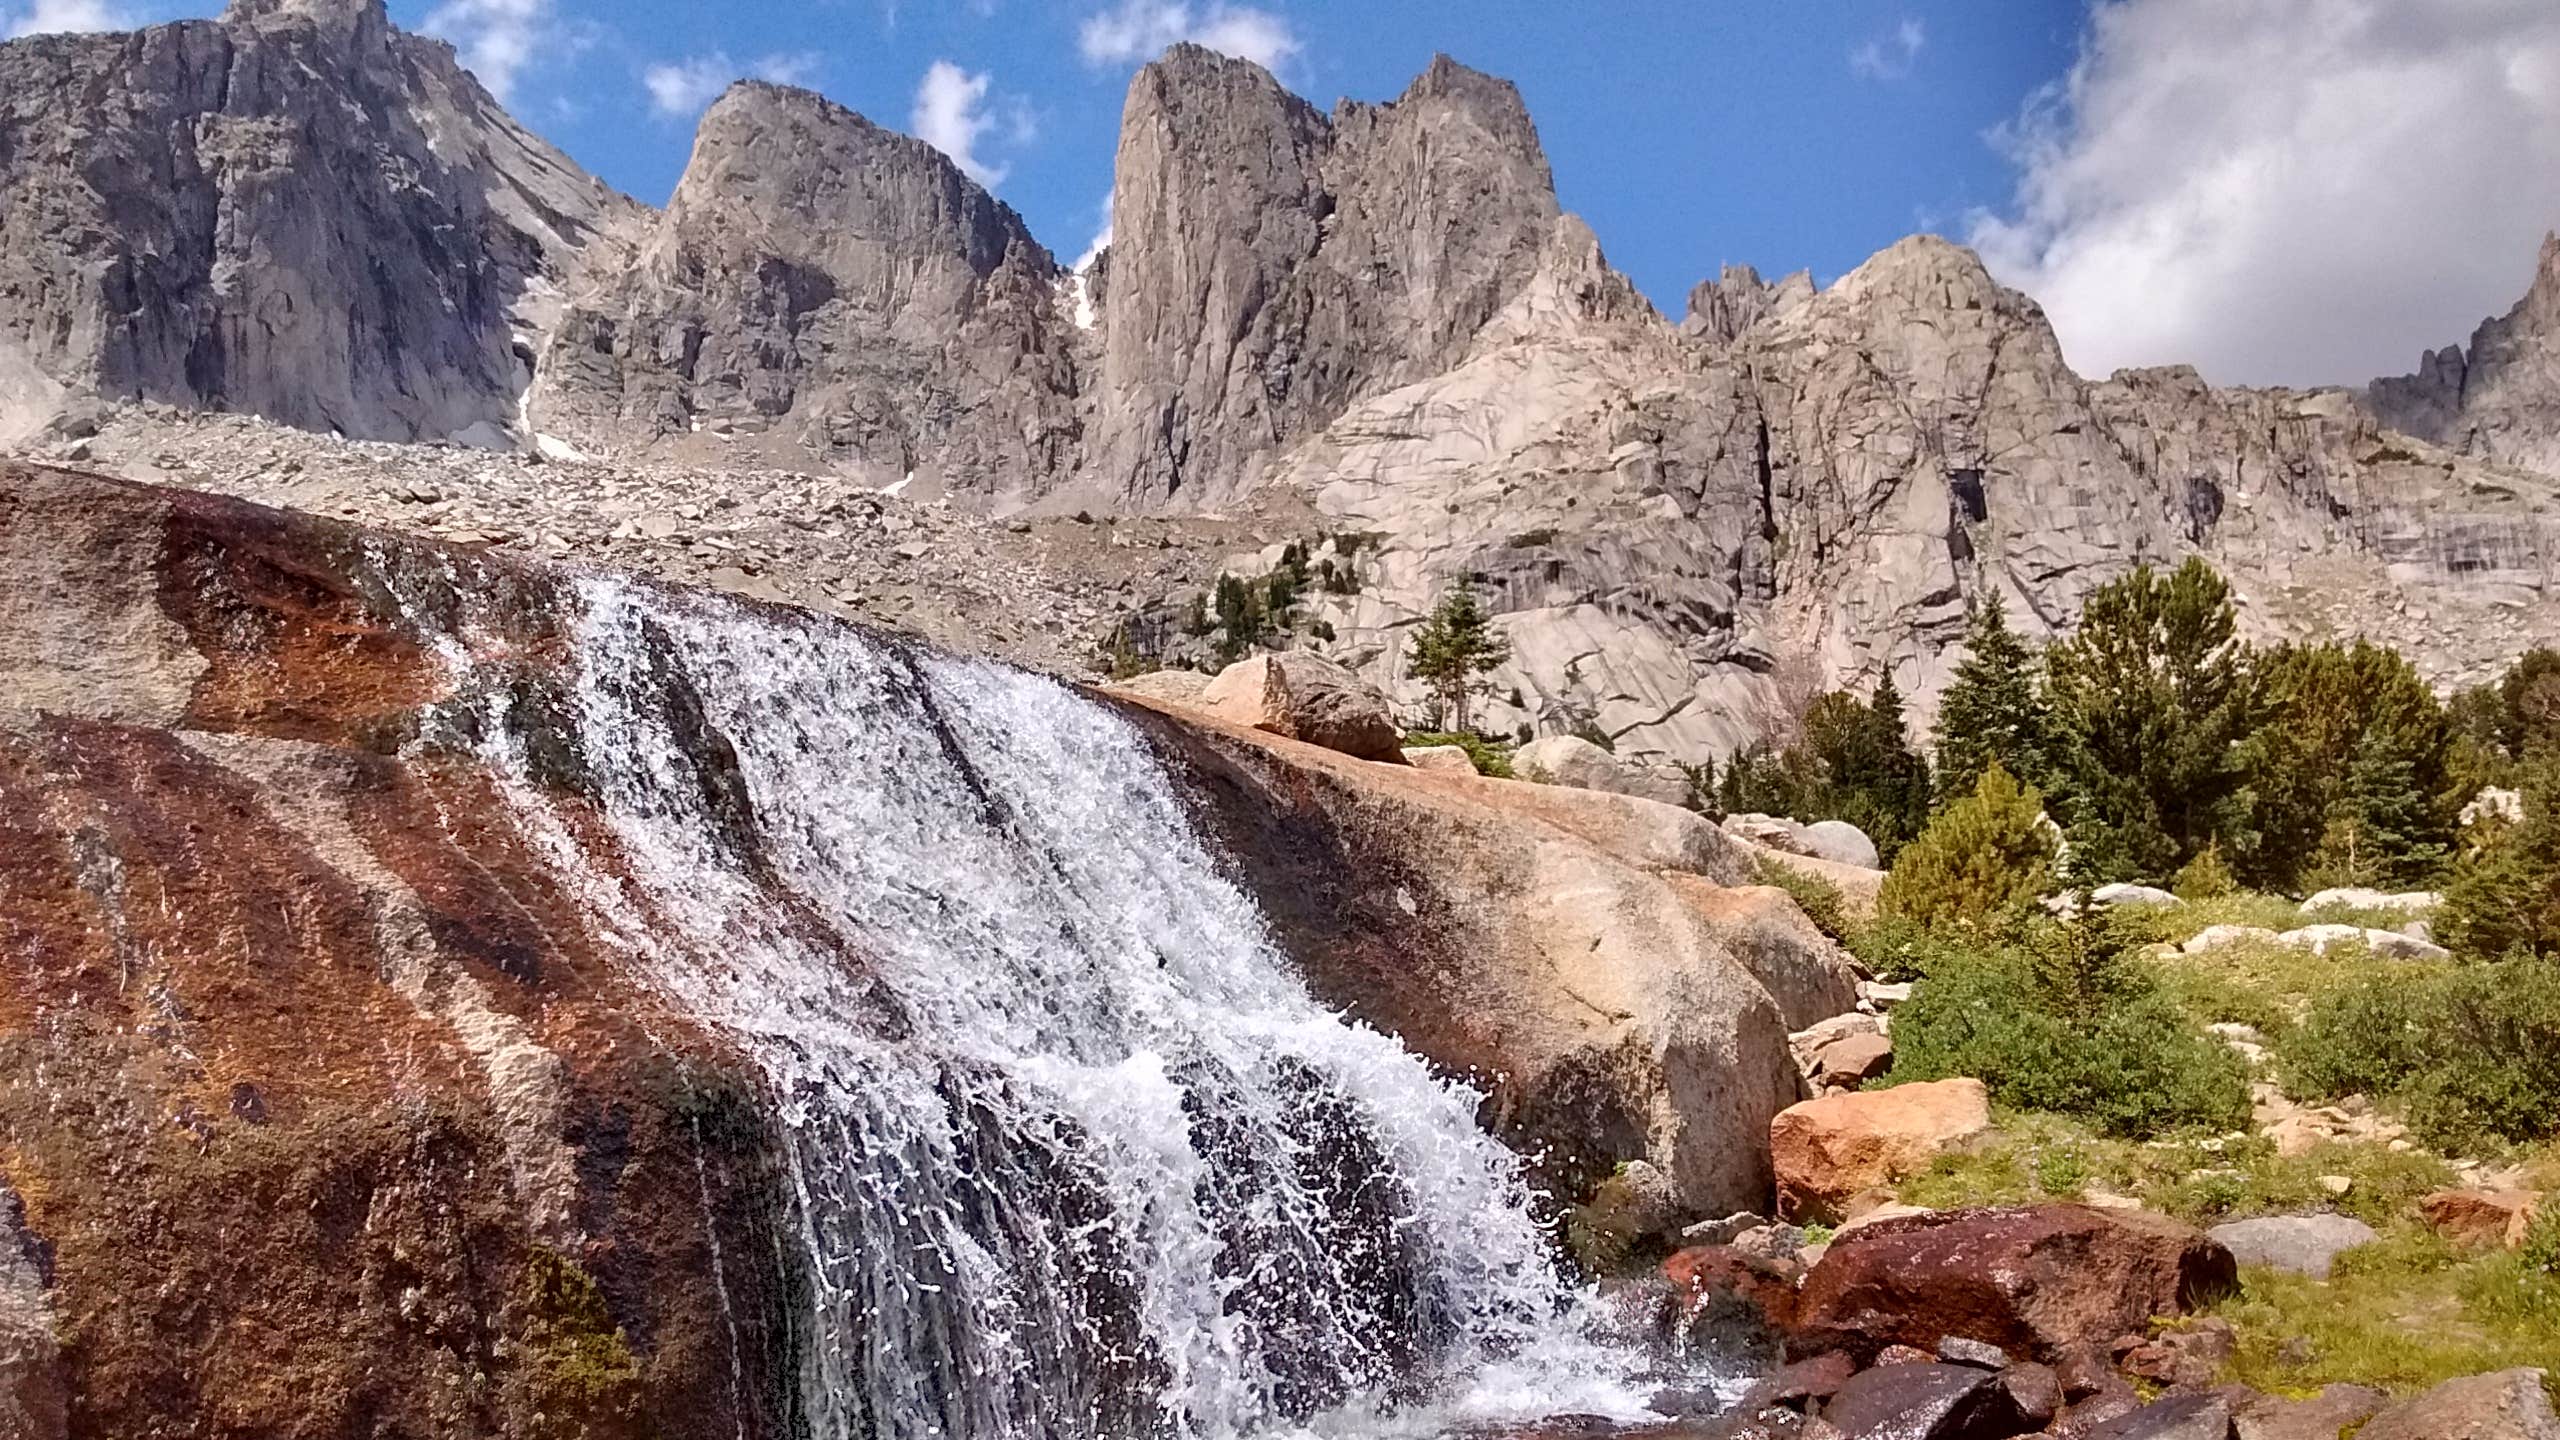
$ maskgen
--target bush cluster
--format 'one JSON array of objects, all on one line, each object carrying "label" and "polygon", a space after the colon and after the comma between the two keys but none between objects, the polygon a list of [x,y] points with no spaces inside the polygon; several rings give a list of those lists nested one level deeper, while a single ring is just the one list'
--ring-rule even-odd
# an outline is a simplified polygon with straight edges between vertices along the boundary
[{"label": "bush cluster", "polygon": [[2560,959],[2519,951],[2504,960],[2446,967],[2410,967],[2365,978],[2317,998],[2301,1025],[2279,1038],[2278,1053],[2289,1090],[2326,1100],[2354,1093],[2395,1099],[2419,1137],[2448,1152],[2474,1151],[2497,1142],[2533,1142],[2560,1133]]},{"label": "bush cluster", "polygon": [[2080,1117],[2110,1135],[2141,1136],[2192,1126],[2227,1128],[2244,1123],[2250,1113],[2246,1073],[2237,1055],[2195,1025],[2177,1006],[2150,967],[2126,954],[2132,939],[2103,917],[2037,926],[2018,941],[1939,951],[1930,957],[1926,979],[1894,1014],[1895,1082],[1970,1076],[1983,1080],[1997,1101],[2007,1106]]}]

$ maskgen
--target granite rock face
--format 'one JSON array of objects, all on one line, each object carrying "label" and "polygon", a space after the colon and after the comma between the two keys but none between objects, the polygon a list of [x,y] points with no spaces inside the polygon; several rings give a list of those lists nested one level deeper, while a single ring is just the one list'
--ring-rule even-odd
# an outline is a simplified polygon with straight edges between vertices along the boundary
[{"label": "granite rock face", "polygon": [[592,233],[629,205],[507,116],[444,45],[394,30],[378,0],[239,0],[221,19],[161,26],[125,35],[43,35],[0,46],[0,437],[42,427],[65,402],[93,395],[255,413],[307,428],[373,439],[502,442],[530,369],[530,334],[544,326],[554,281]]},{"label": "granite rock face", "polygon": [[1351,400],[1443,372],[1528,277],[1559,208],[1536,135],[1515,88],[1440,57],[1397,101],[1378,106],[1344,102],[1329,119],[1251,64],[1182,44],[1136,74],[1124,110],[1113,203],[1114,228],[1094,444],[1096,496],[1133,507],[1218,503],[1251,488],[1267,458],[1335,418]]},{"label": "granite rock face", "polygon": [[1058,303],[1059,266],[1014,213],[927,143],[895,133],[807,91],[743,81],[704,116],[689,165],[667,209],[626,245],[598,245],[573,283],[566,313],[545,351],[532,409],[544,430],[601,450],[702,433],[779,442],[776,452],[822,463],[879,487],[919,477],[935,488],[989,497],[1041,492],[1076,467],[1074,322]]},{"label": "granite rock face", "polygon": [[2527,295],[2507,314],[2482,321],[2467,346],[2453,345],[2422,355],[2416,373],[2374,381],[2367,394],[2370,405],[2392,427],[2466,454],[2547,473],[2560,473],[2560,232],[2545,238]]}]

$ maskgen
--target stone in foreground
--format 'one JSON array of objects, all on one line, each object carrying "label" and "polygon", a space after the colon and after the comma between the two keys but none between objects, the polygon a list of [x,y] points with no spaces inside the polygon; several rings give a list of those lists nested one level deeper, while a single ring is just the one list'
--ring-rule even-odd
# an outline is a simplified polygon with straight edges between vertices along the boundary
[{"label": "stone in foreground", "polygon": [[1780,1113],[1771,1125],[1772,1161],[1777,1173],[1780,1214],[1790,1220],[1837,1220],[1852,1196],[1918,1170],[1940,1151],[1983,1132],[1989,1125],[1987,1088],[1978,1079],[1956,1078],[1873,1091],[1838,1094],[1799,1103]]},{"label": "stone in foreground", "polygon": [[2560,1440],[2560,1423],[2544,1386],[2545,1372],[2537,1368],[2519,1368],[2453,1380],[2385,1409],[2357,1433],[2357,1440]]},{"label": "stone in foreground", "polygon": [[1822,1418],[1848,1440],[2008,1440],[2028,1423],[1997,1373],[1972,1366],[1931,1362],[1879,1366],[1856,1375],[1825,1406]]},{"label": "stone in foreground", "polygon": [[1995,1344],[2011,1354],[2052,1363],[2074,1344],[2104,1344],[2123,1334],[2141,1332],[2156,1318],[2180,1315],[2234,1288],[2237,1270],[2228,1250],[2188,1226],[2148,1213],[2110,1213],[2071,1204],[1953,1211],[1881,1221],[1839,1238],[1805,1279],[1790,1349],[1806,1355],[1837,1347],[1866,1358],[1895,1343],[1931,1348],[1950,1336]]},{"label": "stone in foreground", "polygon": [[2217,1226],[2208,1234],[2231,1252],[2238,1264],[2263,1265],[2317,1279],[2327,1279],[2338,1254],[2380,1239],[2373,1227],[2351,1217],[2333,1214],[2261,1217]]}]

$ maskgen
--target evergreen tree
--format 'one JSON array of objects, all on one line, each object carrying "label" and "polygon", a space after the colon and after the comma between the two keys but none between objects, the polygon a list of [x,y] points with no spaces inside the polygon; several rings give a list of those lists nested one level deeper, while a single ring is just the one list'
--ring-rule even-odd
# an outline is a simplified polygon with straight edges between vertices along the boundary
[{"label": "evergreen tree", "polygon": [[2560,956],[2560,749],[2540,748],[2522,767],[2519,777],[2524,820],[2482,851],[2462,859],[2447,887],[2442,929],[2444,943],[2474,959],[2494,959],[2515,951]]},{"label": "evergreen tree", "polygon": [[2234,748],[2248,730],[2248,693],[2228,585],[2209,566],[2192,557],[2166,578],[2146,566],[2092,593],[2074,635],[2045,652],[2046,690],[2054,724],[2056,797],[2069,829],[2075,875],[2086,880],[2167,878],[2208,844],[2238,828],[2241,774]]},{"label": "evergreen tree", "polygon": [[1879,914],[1935,925],[1956,921],[1987,922],[2035,903],[2053,882],[2057,842],[2043,818],[2042,798],[2034,788],[2022,785],[1995,760],[1978,777],[1973,792],[1942,809],[1915,841],[1902,849],[1879,893]]},{"label": "evergreen tree", "polygon": [[2032,784],[2044,784],[2049,774],[2050,716],[2038,683],[2040,666],[2036,655],[2008,624],[2002,599],[1995,591],[1973,606],[1965,639],[1966,653],[1943,696],[1934,732],[1938,794],[1954,799],[1970,795],[1979,777],[1994,762]]},{"label": "evergreen tree", "polygon": [[2453,728],[2432,689],[2406,660],[2389,650],[2360,641],[2350,645],[2288,645],[2255,655],[2249,665],[2255,726],[2238,751],[2248,796],[2251,848],[2241,855],[2243,872],[2258,885],[2285,890],[2331,886],[2418,883],[2438,868],[2449,850],[2464,793],[2450,775]]},{"label": "evergreen tree", "polygon": [[1810,775],[1811,782],[1788,813],[1798,820],[1842,820],[1857,825],[1873,839],[1886,862],[1921,830],[1927,820],[1929,780],[1925,762],[1911,749],[1899,690],[1888,671],[1870,701],[1862,702],[1848,692],[1826,692],[1809,705],[1802,722],[1802,740],[1789,750],[1790,769]]},{"label": "evergreen tree", "polygon": [[1470,732],[1470,701],[1484,687],[1483,677],[1509,661],[1509,644],[1491,627],[1490,618],[1475,597],[1471,585],[1463,581],[1445,594],[1430,617],[1414,633],[1408,651],[1409,670],[1430,688],[1432,728]]},{"label": "evergreen tree", "polygon": [[2538,647],[2522,656],[2499,682],[2499,737],[2510,756],[2520,759],[2533,750],[2548,744],[2560,744],[2560,651]]}]

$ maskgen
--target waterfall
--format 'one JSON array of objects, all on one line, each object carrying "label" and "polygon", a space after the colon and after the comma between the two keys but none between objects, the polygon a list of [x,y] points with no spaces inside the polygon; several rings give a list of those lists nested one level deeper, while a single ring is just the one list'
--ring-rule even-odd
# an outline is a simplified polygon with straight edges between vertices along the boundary
[{"label": "waterfall", "polygon": [[1139,734],[1112,711],[1049,679],[875,639],[844,625],[588,577],[568,596],[572,687],[533,725],[466,636],[441,636],[471,742],[494,765],[527,833],[578,890],[642,984],[751,1058],[779,1111],[804,1299],[795,1323],[800,1423],[813,1440],[1402,1433],[1571,1410],[1640,1416],[1629,1360],[1589,1334],[1589,1308],[1555,1273],[1516,1159],[1475,1126],[1477,1095],[1310,997],[1248,897],[1222,876]]}]

